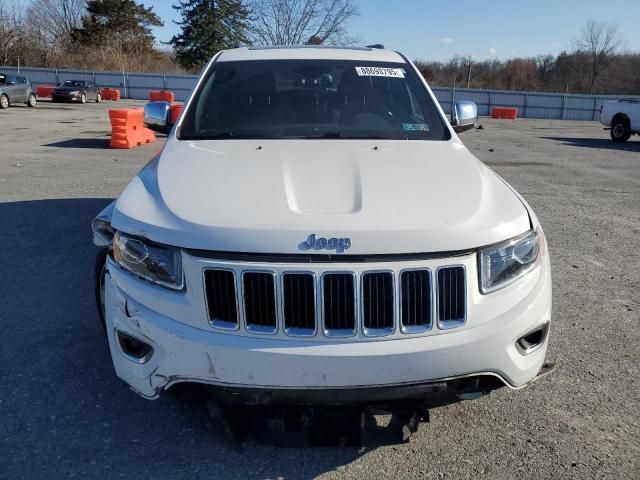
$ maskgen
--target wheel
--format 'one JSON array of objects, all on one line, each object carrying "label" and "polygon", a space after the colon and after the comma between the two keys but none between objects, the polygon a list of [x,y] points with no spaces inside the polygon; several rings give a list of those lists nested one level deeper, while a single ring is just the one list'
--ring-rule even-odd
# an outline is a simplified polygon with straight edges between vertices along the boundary
[{"label": "wheel", "polygon": [[102,99],[101,94],[99,91],[96,97],[96,103],[100,103]]},{"label": "wheel", "polygon": [[94,274],[95,297],[101,328],[106,336],[105,304],[105,287],[106,261],[108,250],[103,248],[97,255],[95,263]]},{"label": "wheel", "polygon": [[613,142],[626,142],[630,138],[631,134],[630,123],[626,118],[621,117],[619,118],[614,118],[612,124],[611,133],[611,137]]},{"label": "wheel", "polygon": [[27,103],[27,106],[30,107],[35,107],[37,102],[37,100],[35,94],[31,93],[29,96]]},{"label": "wheel", "polygon": [[83,104],[87,103],[86,102],[86,94],[84,93],[81,94],[80,102]]},{"label": "wheel", "polygon": [[9,107],[9,100],[7,96],[8,95],[2,94],[0,97],[0,109],[5,109]]}]

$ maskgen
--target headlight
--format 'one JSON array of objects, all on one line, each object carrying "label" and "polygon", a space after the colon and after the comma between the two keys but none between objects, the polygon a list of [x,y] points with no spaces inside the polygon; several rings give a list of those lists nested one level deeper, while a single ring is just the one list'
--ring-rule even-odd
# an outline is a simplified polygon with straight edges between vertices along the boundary
[{"label": "headlight", "polygon": [[142,238],[130,236],[121,232],[116,232],[113,239],[113,256],[116,262],[125,269],[149,281],[174,289],[181,289],[183,285],[183,277],[181,261],[181,254],[179,249],[154,243]]},{"label": "headlight", "polygon": [[81,92],[77,91],[74,91],[70,92],[70,95],[76,96]]},{"label": "headlight", "polygon": [[541,229],[530,231],[523,235],[499,244],[480,250],[479,254],[480,270],[480,284],[481,292],[485,294],[495,291],[510,284],[537,266],[541,261],[544,248],[544,235]]},{"label": "headlight", "polygon": [[104,247],[108,247],[112,246],[113,242],[114,232],[109,219],[97,217],[92,222],[93,241],[96,246]]}]

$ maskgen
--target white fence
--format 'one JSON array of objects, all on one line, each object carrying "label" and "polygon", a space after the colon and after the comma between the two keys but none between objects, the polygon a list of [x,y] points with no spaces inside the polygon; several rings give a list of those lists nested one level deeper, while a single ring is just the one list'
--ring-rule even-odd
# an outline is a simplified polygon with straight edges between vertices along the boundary
[{"label": "white fence", "polygon": [[[479,115],[484,116],[490,116],[492,108],[497,106],[516,107],[520,118],[581,120],[597,120],[600,107],[603,102],[632,97],[624,96],[599,96],[534,92],[472,89],[455,89],[455,100],[470,100],[477,104]],[[432,87],[434,93],[445,112],[450,113],[453,93],[450,88]]]},{"label": "white fence", "polygon": [[[489,116],[493,106],[518,107],[518,116],[522,118],[580,120],[596,120],[600,106],[605,101],[631,97],[623,96],[598,96],[516,91],[469,89],[456,89],[455,100],[468,100],[476,102],[480,116]],[[101,87],[120,88],[123,98],[140,99],[149,99],[149,90],[160,90],[164,89],[173,91],[178,101],[186,100],[198,77],[194,75],[115,72],[101,72],[23,67],[19,71],[29,78],[34,85],[54,85],[69,79],[81,79],[92,80]],[[445,112],[450,113],[453,95],[451,89],[446,87],[432,87],[433,91]],[[0,67],[0,72],[17,73],[18,67]]]},{"label": "white fence", "polygon": [[[169,90],[173,91],[178,101],[186,100],[191,90],[195,85],[197,76],[190,75],[144,73],[114,72],[104,72],[80,70],[64,70],[28,67],[20,67],[19,72],[28,77],[34,86],[43,85],[56,85],[66,80],[76,79],[81,80],[91,80],[101,87],[120,88],[122,98],[141,99],[149,99],[149,90]],[[0,67],[0,72],[14,74],[18,73],[17,67]]]}]

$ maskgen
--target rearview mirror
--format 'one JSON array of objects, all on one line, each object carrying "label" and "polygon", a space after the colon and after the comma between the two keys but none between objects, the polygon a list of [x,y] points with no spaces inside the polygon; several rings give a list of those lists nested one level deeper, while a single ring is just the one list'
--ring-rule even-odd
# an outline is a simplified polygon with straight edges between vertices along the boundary
[{"label": "rearview mirror", "polygon": [[456,101],[453,105],[451,117],[451,125],[457,133],[460,133],[473,128],[478,120],[477,106],[474,102],[466,101]]},{"label": "rearview mirror", "polygon": [[164,101],[148,102],[144,108],[144,125],[148,128],[157,132],[168,134],[173,126],[170,120],[170,103]]}]

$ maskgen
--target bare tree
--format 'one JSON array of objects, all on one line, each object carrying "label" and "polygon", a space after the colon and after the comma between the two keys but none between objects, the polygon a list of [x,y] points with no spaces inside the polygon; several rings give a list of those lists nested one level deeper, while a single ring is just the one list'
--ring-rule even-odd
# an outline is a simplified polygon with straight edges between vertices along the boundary
[{"label": "bare tree", "polygon": [[20,41],[22,34],[23,20],[20,14],[20,10],[18,5],[0,0],[0,65],[6,65],[12,61],[11,55],[15,50]]},{"label": "bare tree", "polygon": [[84,0],[34,0],[27,12],[30,24],[40,31],[43,37],[47,39],[49,48],[69,41],[74,30],[80,26],[82,16],[85,12],[85,4]]},{"label": "bare tree", "polygon": [[624,43],[617,24],[612,23],[589,21],[582,28],[578,38],[574,40],[574,45],[576,52],[584,55],[588,62],[588,86],[587,93],[592,94],[596,81],[600,76],[609,66],[613,57],[619,53]]},{"label": "bare tree", "polygon": [[535,58],[534,61],[535,62],[538,76],[544,88],[547,89],[551,87],[552,75],[556,62],[556,58],[551,55],[547,54],[548,55],[541,55]]},{"label": "bare tree", "polygon": [[347,34],[346,26],[349,20],[358,14],[358,7],[354,0],[253,0],[249,5],[252,12],[252,18],[250,24],[250,35],[252,42],[257,45],[284,45],[313,44],[348,44],[354,41]]},{"label": "bare tree", "polygon": [[33,0],[27,11],[27,17],[29,21],[27,27],[27,33],[40,50],[42,62],[45,66],[57,66],[72,43],[72,33],[80,26],[81,18],[85,11],[85,2],[81,0]]}]

